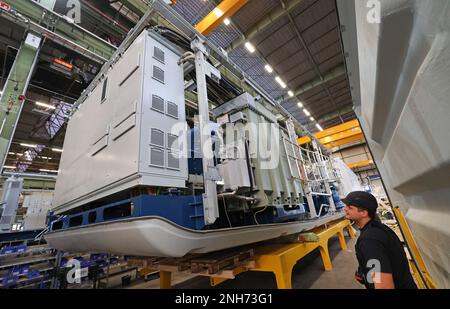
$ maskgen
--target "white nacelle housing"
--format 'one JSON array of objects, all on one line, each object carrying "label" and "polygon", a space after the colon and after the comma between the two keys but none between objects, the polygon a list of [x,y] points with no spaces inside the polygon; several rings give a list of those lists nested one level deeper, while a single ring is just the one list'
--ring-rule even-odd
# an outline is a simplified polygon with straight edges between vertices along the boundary
[{"label": "white nacelle housing", "polygon": [[184,187],[187,179],[187,156],[184,148],[186,126],[185,119],[183,67],[177,63],[181,55],[179,51],[165,40],[145,30],[129,48],[92,92],[69,121],[55,191],[54,206],[55,213],[60,213],[98,199],[138,185],[176,187]]}]

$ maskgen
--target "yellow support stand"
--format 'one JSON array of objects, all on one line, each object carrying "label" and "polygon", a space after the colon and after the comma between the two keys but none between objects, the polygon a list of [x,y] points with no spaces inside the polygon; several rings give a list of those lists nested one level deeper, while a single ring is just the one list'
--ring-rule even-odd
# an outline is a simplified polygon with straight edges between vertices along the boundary
[{"label": "yellow support stand", "polygon": [[[400,228],[402,230],[407,242],[417,263],[418,268],[414,263],[410,262],[411,267],[416,278],[417,279],[418,287],[421,288],[437,289],[438,288],[436,284],[431,277],[427,269],[419,251],[403,214],[398,207],[392,207],[394,213]],[[419,273],[421,273],[424,279],[423,281]]]},{"label": "yellow support stand", "polygon": [[170,289],[171,287],[171,272],[167,271],[160,271],[160,288],[163,289]]},{"label": "yellow support stand", "polygon": [[[333,236],[338,235],[342,250],[347,250],[347,247],[343,231],[346,227],[351,238],[356,238],[355,233],[349,220],[343,220],[336,223],[332,223],[327,226],[317,228],[311,231],[318,236],[318,241],[313,242],[269,245],[255,249],[255,268],[247,269],[251,271],[260,271],[271,272],[275,274],[278,289],[288,289],[292,288],[292,269],[299,260],[319,247],[325,271],[332,271],[332,265],[328,249],[328,240]],[[228,279],[223,278],[211,277],[210,281],[212,286],[218,285]]]}]

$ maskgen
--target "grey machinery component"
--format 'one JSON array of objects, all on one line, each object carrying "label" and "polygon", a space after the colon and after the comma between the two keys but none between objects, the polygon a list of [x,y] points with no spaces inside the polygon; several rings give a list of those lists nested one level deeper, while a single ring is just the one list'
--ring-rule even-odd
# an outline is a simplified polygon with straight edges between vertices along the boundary
[{"label": "grey machinery component", "polygon": [[[291,208],[302,208],[305,195],[302,186],[299,166],[294,154],[294,149],[289,142],[290,138],[287,133],[277,122],[276,116],[248,93],[245,93],[215,109],[211,112],[223,126],[223,144],[224,159],[219,167],[224,177],[224,189],[230,189],[254,197],[258,202],[255,207],[259,208],[266,207],[283,207],[287,210]],[[249,160],[250,169],[247,169],[247,160]]]},{"label": "grey machinery component", "polygon": [[1,214],[0,221],[0,231],[9,232],[13,223],[15,219],[19,201],[20,196],[23,186],[23,179],[15,176],[10,176],[5,182],[3,186],[3,192],[2,196],[1,203],[3,210]]}]

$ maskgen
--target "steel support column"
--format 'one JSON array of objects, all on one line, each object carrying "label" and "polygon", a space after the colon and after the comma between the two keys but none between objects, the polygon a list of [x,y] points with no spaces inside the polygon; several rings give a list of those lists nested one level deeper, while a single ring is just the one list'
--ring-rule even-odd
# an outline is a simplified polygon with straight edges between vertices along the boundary
[{"label": "steel support column", "polygon": [[199,116],[200,142],[202,154],[202,161],[205,193],[203,195],[203,203],[205,224],[212,224],[219,216],[219,211],[218,207],[216,181],[214,176],[215,174],[215,169],[213,159],[211,132],[209,125],[209,112],[207,92],[206,75],[207,70],[205,57],[206,49],[204,42],[197,39],[191,44],[195,52],[195,60]]},{"label": "steel support column", "polygon": [[3,89],[0,101],[0,157],[2,170],[7,156],[10,145],[23,105],[24,99],[20,100],[19,96],[25,95],[31,76],[33,73],[37,58],[41,45],[41,37],[28,33],[18,52]]}]

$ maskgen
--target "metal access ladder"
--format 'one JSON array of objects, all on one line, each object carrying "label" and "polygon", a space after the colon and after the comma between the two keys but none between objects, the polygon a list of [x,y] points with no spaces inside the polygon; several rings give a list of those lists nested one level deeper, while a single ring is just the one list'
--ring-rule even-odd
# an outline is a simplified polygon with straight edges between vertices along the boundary
[{"label": "metal access ladder", "polygon": [[[307,200],[309,205],[314,205],[313,196],[318,195],[326,196],[328,200],[328,205],[322,204],[318,215],[314,207],[310,207],[310,213],[311,217],[318,217],[323,207],[329,207],[333,213],[335,210],[335,206],[329,184],[331,177],[328,172],[326,165],[327,160],[318,147],[314,145],[316,151],[313,152],[302,148],[297,144],[297,135],[292,121],[290,118],[286,123],[289,140],[283,139],[284,148],[288,157],[288,163],[291,174],[295,180],[302,182]],[[320,187],[323,183],[326,192],[320,192],[316,187]],[[330,159],[327,164],[331,164]],[[309,166],[309,171],[306,167]]]}]

